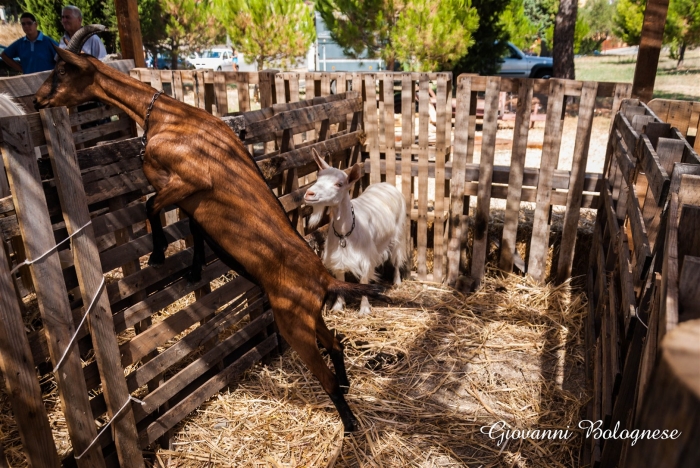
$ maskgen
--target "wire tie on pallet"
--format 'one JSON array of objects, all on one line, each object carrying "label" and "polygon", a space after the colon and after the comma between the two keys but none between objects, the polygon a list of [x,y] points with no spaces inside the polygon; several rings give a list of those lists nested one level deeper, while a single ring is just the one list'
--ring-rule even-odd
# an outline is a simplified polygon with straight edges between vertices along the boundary
[{"label": "wire tie on pallet", "polygon": [[30,260],[26,259],[21,263],[17,265],[11,270],[10,275],[14,274],[18,269],[26,265],[30,265],[33,263],[37,262],[53,252],[64,243],[70,240],[74,236],[80,232],[86,227],[91,224],[91,220],[85,224],[81,227],[75,231],[65,239],[58,243],[53,247],[44,253],[34,260]]},{"label": "wire tie on pallet", "polygon": [[640,323],[648,330],[648,326],[644,323],[639,315],[638,310],[635,311],[635,316]]},{"label": "wire tie on pallet", "polygon": [[130,395],[126,401],[122,406],[102,428],[98,434],[88,446],[82,453],[74,457],[77,461],[86,454],[100,438],[106,429],[110,426],[112,422],[116,420],[123,410],[126,409],[130,402],[133,401],[142,405],[145,405],[145,402],[134,397]]},{"label": "wire tie on pallet", "polygon": [[63,354],[54,368],[52,372],[56,372],[62,364],[67,355],[69,351],[72,347],[86,319],[96,303],[98,298],[101,294],[104,289],[105,285],[104,276],[97,290],[85,312],[71,339],[65,349]]}]

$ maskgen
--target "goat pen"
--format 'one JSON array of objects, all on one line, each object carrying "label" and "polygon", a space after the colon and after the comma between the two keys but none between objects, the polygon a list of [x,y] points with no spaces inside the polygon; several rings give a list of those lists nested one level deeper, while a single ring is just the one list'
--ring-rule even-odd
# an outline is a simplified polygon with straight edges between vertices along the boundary
[{"label": "goat pen", "polygon": [[[172,247],[161,270],[145,267],[139,259],[151,251],[142,198],[151,192],[140,169],[139,142],[128,119],[107,108],[81,112],[48,111],[2,122],[3,156],[10,183],[0,176],[0,223],[9,257],[0,263],[4,336],[0,336],[5,379],[26,460],[34,466],[55,466],[63,457],[63,464],[140,466],[128,455],[157,443],[172,456],[172,429],[256,361],[272,362],[274,353],[285,347],[278,339],[264,293],[241,278],[233,276],[208,251],[209,261],[201,282],[190,286],[183,278],[191,254],[188,223],[173,209],[164,214],[167,235],[185,248]],[[556,80],[518,80],[463,75],[457,78],[454,93],[450,73],[251,73],[130,69],[131,75],[224,119],[250,149],[297,230],[319,250],[328,224],[313,232],[305,226],[310,209],[303,205],[303,192],[316,176],[311,147],[343,169],[364,158],[365,185],[385,180],[399,187],[406,199],[417,280],[428,288],[442,289],[437,283],[453,285],[507,301],[487,271],[487,261],[507,272],[517,268],[536,281],[568,282],[574,263],[580,210],[600,206],[604,174],[586,172],[594,112],[604,106],[614,114],[630,91],[630,85]],[[129,395],[145,403],[132,403],[138,439],[126,440],[115,449],[112,433],[105,431],[90,452],[87,448],[101,426],[122,408],[123,401],[106,402],[99,386],[111,385],[97,356],[100,352],[121,362]],[[87,299],[100,294],[104,274],[106,303],[119,343],[111,348],[97,336],[105,329],[78,326]],[[49,425],[42,398],[47,383],[58,386],[68,435],[60,442]],[[499,124],[503,91],[517,99],[511,150],[506,161],[501,160]],[[78,330],[79,355],[69,355],[71,374],[57,383],[49,376],[73,330]],[[44,78],[28,76],[0,81],[16,98],[30,97]],[[544,118],[545,125],[539,162],[527,164],[530,129]],[[560,149],[567,111],[576,114],[573,146],[567,159]],[[20,267],[25,258],[36,259],[70,234],[75,237],[43,261]],[[403,359],[398,352],[373,355],[380,367]],[[344,454],[332,447],[315,464],[329,466]],[[110,130],[118,140],[94,148],[89,146]],[[583,449],[580,464],[596,459],[600,452]],[[497,208],[503,213],[502,229],[489,221]],[[476,398],[492,415],[499,414],[475,389]],[[421,288],[408,285],[399,295],[419,296]],[[532,118],[536,100],[546,111],[543,118]],[[72,450],[89,453],[94,460],[73,459]],[[110,122],[84,129],[80,125],[107,117]],[[531,203],[532,220],[523,220],[521,209]],[[542,301],[564,304],[551,290]],[[475,306],[460,298],[450,310]],[[83,235],[96,249],[79,250]],[[49,157],[35,161],[33,146]],[[22,311],[36,302],[41,314]],[[162,309],[180,303],[172,313],[163,314]],[[90,431],[77,430],[92,418]],[[453,299],[429,302],[437,308]],[[576,299],[570,307],[579,310],[583,303]],[[435,119],[431,121],[430,105],[435,105]],[[350,318],[336,317],[338,326]]]}]

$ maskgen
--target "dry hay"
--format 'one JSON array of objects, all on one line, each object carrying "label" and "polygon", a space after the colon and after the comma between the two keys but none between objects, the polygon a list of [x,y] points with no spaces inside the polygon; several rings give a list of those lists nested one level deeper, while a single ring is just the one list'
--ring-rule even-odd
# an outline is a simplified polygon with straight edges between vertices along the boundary
[{"label": "dry hay", "polygon": [[346,359],[351,385],[348,400],[361,424],[358,432],[343,438],[341,423],[330,400],[291,349],[267,365],[259,365],[201,407],[179,426],[174,436],[174,450],[157,450],[155,466],[199,467],[204,466],[342,467],[473,466],[577,466],[580,436],[565,440],[514,440],[500,447],[479,430],[502,420],[517,429],[574,429],[586,398],[583,368],[582,318],[586,300],[567,283],[559,287],[537,285],[525,278],[490,271],[480,291],[467,297],[439,285],[410,281],[391,291],[392,305],[374,307],[370,316],[359,316],[356,310],[327,314],[327,323],[345,337]]}]

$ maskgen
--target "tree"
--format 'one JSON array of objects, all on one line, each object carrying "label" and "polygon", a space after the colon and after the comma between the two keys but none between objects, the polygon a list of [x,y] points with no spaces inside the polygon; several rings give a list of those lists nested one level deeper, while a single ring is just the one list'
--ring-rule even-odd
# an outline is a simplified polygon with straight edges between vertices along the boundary
[{"label": "tree", "polygon": [[526,15],[537,28],[537,35],[540,40],[540,47],[541,45],[540,55],[550,55],[552,44],[553,28],[559,4],[559,0],[524,0],[524,10]]},{"label": "tree", "polygon": [[577,0],[561,0],[558,12],[556,16],[553,43],[553,75],[558,78],[575,79],[574,52],[574,41],[578,4]]},{"label": "tree", "polygon": [[417,0],[408,3],[400,15],[390,35],[396,59],[402,63],[404,70],[411,71],[434,71],[440,68],[448,69],[467,52],[468,47],[474,43],[471,32],[476,31],[479,19],[474,10],[466,0]]},{"label": "tree", "polygon": [[302,0],[243,0],[233,1],[221,0],[219,6],[226,30],[236,48],[248,58],[256,62],[259,71],[272,66],[287,67],[305,55],[310,45],[315,39],[313,12]]},{"label": "tree", "polygon": [[614,19],[616,8],[616,1],[612,2],[608,0],[588,0],[584,6],[579,11],[579,17],[587,26],[588,30],[582,38],[581,53],[589,53],[599,49],[602,43],[613,34]]},{"label": "tree", "polygon": [[524,0],[511,0],[507,7],[500,16],[500,21],[503,28],[507,33],[513,43],[522,50],[530,50],[537,37],[537,27],[525,13],[524,4]]},{"label": "tree", "polygon": [[614,34],[629,45],[639,45],[641,38],[641,34],[644,17],[644,13],[646,8],[646,0],[619,0],[617,4],[616,11],[614,18]]},{"label": "tree", "polygon": [[694,47],[700,45],[700,6],[698,6],[697,0],[670,0],[668,14],[664,34],[664,42],[670,45],[671,56],[677,60],[677,68],[682,66],[685,52],[688,47]]},{"label": "tree", "polygon": [[223,39],[223,28],[217,17],[217,10],[211,0],[159,0],[163,12],[164,36],[163,42],[168,45],[171,52],[171,69],[176,69],[181,48],[190,51],[198,47],[205,47]]},{"label": "tree", "polygon": [[391,0],[317,0],[316,8],[330,32],[332,39],[342,47],[345,54],[351,57],[357,58],[366,51],[368,57],[373,58],[381,57],[385,62],[390,70],[394,69],[395,50],[392,44],[391,33],[394,29],[400,13],[404,7],[404,2]]},{"label": "tree", "polygon": [[472,3],[479,15],[479,24],[474,36],[478,39],[468,50],[466,55],[459,60],[454,69],[455,76],[461,73],[478,73],[488,75],[496,74],[500,66],[499,58],[504,56],[506,48],[506,43],[510,38],[501,20],[502,13],[508,6],[511,0],[473,0]]}]

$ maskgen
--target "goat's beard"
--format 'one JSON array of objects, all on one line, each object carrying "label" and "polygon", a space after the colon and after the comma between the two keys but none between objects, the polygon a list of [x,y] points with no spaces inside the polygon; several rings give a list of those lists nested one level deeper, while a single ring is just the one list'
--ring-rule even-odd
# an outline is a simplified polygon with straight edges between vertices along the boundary
[{"label": "goat's beard", "polygon": [[312,214],[309,218],[308,225],[309,228],[313,228],[317,226],[321,220],[324,214],[326,207],[321,205],[314,205]]}]

